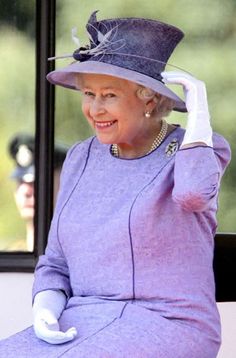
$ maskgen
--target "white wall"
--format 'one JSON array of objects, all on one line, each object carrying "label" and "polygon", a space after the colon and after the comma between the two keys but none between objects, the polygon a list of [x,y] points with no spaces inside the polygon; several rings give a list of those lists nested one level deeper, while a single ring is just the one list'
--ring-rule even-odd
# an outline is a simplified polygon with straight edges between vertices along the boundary
[{"label": "white wall", "polygon": [[17,332],[31,325],[32,323],[31,296],[31,294],[33,279],[33,274],[27,273],[0,273],[0,339],[6,338],[12,334]]},{"label": "white wall", "polygon": [[223,303],[218,303],[218,308],[220,313],[222,326],[222,345],[218,355],[217,358],[236,358],[236,302],[227,302]]},{"label": "white wall", "polygon": [[[31,294],[33,279],[33,274],[23,273],[0,273],[0,339],[5,338],[31,325],[32,323],[31,300]],[[219,303],[218,306],[221,317],[222,325],[222,338],[223,342],[217,358],[236,358],[236,302],[230,303]]]}]

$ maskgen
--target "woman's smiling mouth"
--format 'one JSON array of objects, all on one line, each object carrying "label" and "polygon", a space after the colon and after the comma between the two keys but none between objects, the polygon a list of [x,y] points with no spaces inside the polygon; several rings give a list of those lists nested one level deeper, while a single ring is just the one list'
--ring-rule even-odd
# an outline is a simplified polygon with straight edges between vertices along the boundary
[{"label": "woman's smiling mouth", "polygon": [[110,127],[118,121],[116,120],[112,120],[114,121],[103,121],[97,122],[99,121],[94,121],[95,125],[96,128],[101,129]]}]

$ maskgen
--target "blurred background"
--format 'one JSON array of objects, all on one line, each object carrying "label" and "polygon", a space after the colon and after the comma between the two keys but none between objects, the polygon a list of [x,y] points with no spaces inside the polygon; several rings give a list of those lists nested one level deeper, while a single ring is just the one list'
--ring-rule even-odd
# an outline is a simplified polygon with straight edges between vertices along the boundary
[{"label": "blurred background", "polygon": [[[85,25],[91,13],[95,10],[100,10],[97,15],[99,19],[110,17],[145,17],[155,19],[169,23],[178,27],[184,31],[185,37],[171,58],[170,63],[183,68],[206,83],[208,92],[208,97],[213,129],[224,135],[231,145],[232,151],[232,161],[223,179],[219,202],[218,222],[219,220],[218,232],[236,232],[236,193],[235,189],[236,175],[236,143],[235,139],[236,131],[235,123],[236,81],[236,0],[177,0],[154,1],[146,0],[115,0],[111,2],[106,0],[94,0],[90,2],[86,0],[57,0],[56,37],[56,54],[59,55],[73,52],[76,47],[71,38],[71,27],[78,27],[78,36],[83,44],[87,44],[88,40],[86,36]],[[0,169],[0,250],[11,250],[17,240],[24,238],[25,234],[25,224],[19,216],[14,199],[14,193],[17,184],[9,178],[14,166],[14,161],[10,158],[7,148],[10,139],[18,132],[25,132],[34,135],[35,125],[35,0],[0,0],[0,52],[1,56],[0,77],[0,156],[1,160]],[[83,117],[80,108],[80,96],[78,92],[57,87],[56,92],[56,116],[55,137],[57,141],[70,145],[91,135],[91,131]],[[173,112],[167,120],[172,123],[178,123],[184,126],[186,122],[186,115]],[[56,67],[62,67],[70,63],[71,59],[56,61]],[[165,70],[174,70],[168,66]],[[182,94],[178,88],[177,93]]]}]

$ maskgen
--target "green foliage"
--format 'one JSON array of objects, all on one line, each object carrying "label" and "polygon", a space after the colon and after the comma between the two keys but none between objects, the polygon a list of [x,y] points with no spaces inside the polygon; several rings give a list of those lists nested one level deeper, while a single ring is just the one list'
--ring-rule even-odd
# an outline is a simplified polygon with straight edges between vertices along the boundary
[{"label": "green foliage", "polygon": [[60,142],[64,142],[70,145],[78,141],[80,141],[92,135],[92,130],[83,116],[81,109],[81,99],[78,91],[69,91],[66,89],[58,87],[56,90],[56,97],[55,136]]},{"label": "green foliage", "polygon": [[20,31],[24,31],[27,36],[33,37],[35,32],[35,5],[36,7],[35,1],[23,0],[10,1],[8,0],[0,0],[0,22],[9,26],[10,25]]},{"label": "green foliage", "polygon": [[7,150],[9,139],[17,132],[23,131],[30,132],[34,132],[34,120],[35,116],[34,97],[35,78],[34,63],[34,44],[23,34],[10,27],[3,27],[0,32],[0,50],[2,61],[0,68],[0,76],[1,80],[0,87],[0,93],[1,103],[0,107],[1,129],[0,152],[1,157],[0,176],[0,194],[1,202],[0,227],[0,250],[17,238],[19,239],[25,236],[24,225],[17,211],[15,204],[13,195],[15,188],[15,184],[9,178],[10,174],[13,169],[13,164],[9,157]]}]

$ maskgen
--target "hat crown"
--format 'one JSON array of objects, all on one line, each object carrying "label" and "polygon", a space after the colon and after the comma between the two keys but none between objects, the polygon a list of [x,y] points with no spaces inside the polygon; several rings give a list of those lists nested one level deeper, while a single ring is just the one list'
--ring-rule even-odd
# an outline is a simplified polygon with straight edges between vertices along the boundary
[{"label": "hat crown", "polygon": [[84,60],[79,50],[75,51],[74,58],[81,61],[89,59],[87,54],[94,61],[101,61],[139,72],[158,80],[161,80],[160,74],[164,69],[166,64],[176,45],[180,42],[184,35],[182,31],[175,27],[159,21],[139,18],[128,18],[108,19],[97,21],[96,16],[96,11],[91,16],[87,24],[87,30],[90,36],[90,50],[87,51]]}]

